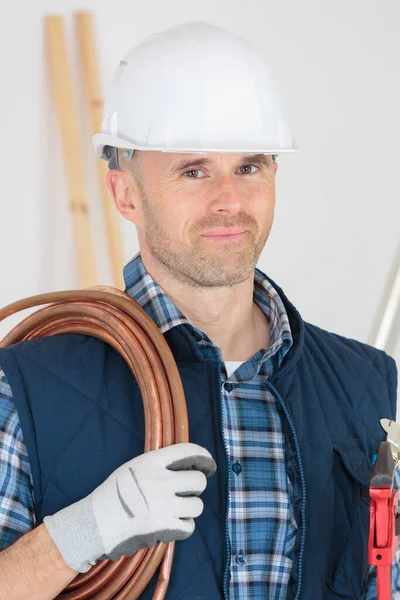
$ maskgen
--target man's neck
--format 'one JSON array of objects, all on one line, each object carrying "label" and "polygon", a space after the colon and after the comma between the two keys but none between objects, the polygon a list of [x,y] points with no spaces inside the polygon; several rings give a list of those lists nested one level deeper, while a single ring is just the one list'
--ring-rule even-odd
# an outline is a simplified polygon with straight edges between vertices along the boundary
[{"label": "man's neck", "polygon": [[269,323],[265,315],[257,305],[253,301],[252,306],[252,310],[248,325],[241,331],[237,331],[236,335],[230,338],[227,343],[223,339],[221,345],[214,341],[221,349],[225,361],[245,361],[251,358],[255,353],[261,349],[269,347],[270,339],[270,332]]},{"label": "man's neck", "polygon": [[225,361],[243,361],[247,360],[262,348],[267,348],[270,340],[270,332],[268,320],[259,307],[253,302],[254,280],[254,274],[245,281],[233,286],[222,288],[206,288],[190,286],[171,277],[163,270],[154,269],[154,265],[145,266],[152,277],[179,309],[193,326],[207,334],[210,339],[220,348]]},{"label": "man's neck", "polygon": [[[218,302],[218,307],[211,301],[201,303],[201,298],[195,302],[183,301],[179,298],[175,298],[168,294],[191,324],[208,335],[208,336],[221,350],[224,360],[233,361],[244,361],[250,359],[259,349],[268,347],[270,338],[269,324],[265,315],[253,301],[252,295],[245,298],[241,297],[241,302],[236,302],[235,297],[231,297],[227,303]],[[201,311],[197,306],[201,305]]]}]

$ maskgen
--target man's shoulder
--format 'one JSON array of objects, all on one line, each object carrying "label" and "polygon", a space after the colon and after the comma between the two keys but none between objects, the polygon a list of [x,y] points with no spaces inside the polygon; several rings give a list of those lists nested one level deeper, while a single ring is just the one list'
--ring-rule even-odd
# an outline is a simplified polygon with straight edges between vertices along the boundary
[{"label": "man's shoulder", "polygon": [[43,350],[45,352],[58,349],[61,351],[75,349],[82,349],[89,344],[101,341],[93,336],[71,333],[51,335],[42,337],[38,337],[28,340],[24,340],[13,344],[4,349],[2,347],[1,351],[6,350],[16,354],[24,354],[27,356],[37,356],[38,351]]},{"label": "man's shoulder", "polygon": [[76,334],[62,334],[18,342],[6,348],[0,348],[0,367],[6,376],[14,394],[17,386],[22,385],[22,381],[37,385],[51,387],[51,381],[63,381],[67,384],[72,382],[74,386],[84,391],[92,387],[94,381],[102,381],[104,386],[112,386],[122,376],[126,377],[130,372],[127,364],[120,353],[104,341],[92,336]]},{"label": "man's shoulder", "polygon": [[93,336],[67,333],[69,334],[60,334],[27,340],[15,343],[6,348],[0,348],[0,368],[2,368],[5,361],[11,356],[19,362],[32,362],[44,366],[48,364],[64,366],[71,364],[89,361],[93,362],[97,359],[104,359],[104,355],[113,348],[103,341]]},{"label": "man's shoulder", "polygon": [[338,394],[343,390],[347,399],[351,396],[351,402],[354,410],[358,409],[364,411],[382,411],[386,407],[389,412],[380,414],[394,420],[396,416],[398,375],[395,360],[384,351],[376,348],[366,343],[331,332],[309,323],[305,323],[304,358],[316,365],[315,369],[324,372],[329,385],[336,389]]},{"label": "man's shoulder", "polygon": [[374,372],[378,373],[387,380],[389,380],[391,387],[397,388],[397,369],[395,360],[383,350],[374,347],[369,344],[329,331],[310,323],[305,322],[305,347],[311,352],[323,356],[332,364],[336,364],[341,365],[345,368],[357,372],[361,369],[364,373]]},{"label": "man's shoulder", "polygon": [[307,342],[307,335],[309,339],[321,346],[325,345],[329,347],[334,351],[353,353],[357,356],[361,357],[370,362],[377,362],[381,361],[388,362],[394,362],[394,359],[384,351],[364,342],[333,332],[329,331],[311,323],[305,322],[305,328],[306,340]]}]

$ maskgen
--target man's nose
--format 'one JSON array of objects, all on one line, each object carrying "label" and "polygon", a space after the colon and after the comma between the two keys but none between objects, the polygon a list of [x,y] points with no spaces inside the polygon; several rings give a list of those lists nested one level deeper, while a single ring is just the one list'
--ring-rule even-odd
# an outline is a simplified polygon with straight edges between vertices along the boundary
[{"label": "man's nose", "polygon": [[238,182],[230,175],[226,175],[224,176],[219,176],[216,180],[213,189],[213,207],[219,210],[224,208],[228,210],[237,210],[241,208],[243,197],[243,190],[241,190]]}]

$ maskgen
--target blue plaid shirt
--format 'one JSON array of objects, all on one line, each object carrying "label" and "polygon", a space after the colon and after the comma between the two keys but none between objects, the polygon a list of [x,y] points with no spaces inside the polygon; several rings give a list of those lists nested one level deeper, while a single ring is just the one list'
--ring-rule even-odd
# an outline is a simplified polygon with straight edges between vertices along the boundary
[{"label": "blue plaid shirt", "polygon": [[[270,343],[268,348],[261,349],[245,362],[225,363],[221,351],[206,334],[191,324],[146,271],[139,253],[125,266],[124,273],[127,293],[137,301],[157,325],[162,333],[180,324],[185,324],[196,339],[204,354],[219,361],[221,373],[221,391],[224,439],[229,465],[229,496],[228,529],[231,554],[229,595],[232,600],[273,598],[277,600],[285,600],[287,593],[287,585],[294,559],[294,545],[297,529],[292,507],[292,487],[286,472],[281,408],[262,382],[276,370],[293,344],[289,321],[283,304],[277,293],[261,271],[255,270],[253,300],[267,317],[270,328]],[[10,387],[4,374],[0,368],[0,551],[35,526],[33,484],[26,450]],[[392,600],[400,600],[400,551],[398,550],[392,573]],[[368,600],[377,598],[375,568],[370,568]],[[400,484],[400,477],[396,473],[396,486]]]}]

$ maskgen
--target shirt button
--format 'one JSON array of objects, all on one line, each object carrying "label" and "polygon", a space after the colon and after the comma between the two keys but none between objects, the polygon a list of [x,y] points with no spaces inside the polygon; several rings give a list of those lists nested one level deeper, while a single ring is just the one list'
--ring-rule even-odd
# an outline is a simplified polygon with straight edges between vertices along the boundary
[{"label": "shirt button", "polygon": [[242,467],[240,463],[238,462],[236,462],[232,465],[232,469],[236,475],[239,475],[242,471]]},{"label": "shirt button", "polygon": [[233,388],[233,385],[229,383],[226,383],[225,386],[226,391],[231,392]]},{"label": "shirt button", "polygon": [[236,558],[237,565],[238,564],[242,566],[247,562],[247,556],[241,553],[239,553]]}]

